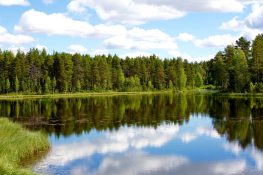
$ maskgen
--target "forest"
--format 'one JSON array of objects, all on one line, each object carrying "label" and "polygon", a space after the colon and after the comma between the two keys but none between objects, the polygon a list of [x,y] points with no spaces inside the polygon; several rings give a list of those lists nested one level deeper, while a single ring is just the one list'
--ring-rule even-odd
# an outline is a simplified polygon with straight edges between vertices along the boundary
[{"label": "forest", "polygon": [[200,88],[214,88],[224,92],[263,92],[263,34],[259,34],[252,42],[241,36],[235,44],[227,46],[223,51],[219,51],[214,58],[208,61],[190,63],[182,58],[161,59],[155,55],[147,57],[142,56],[134,58],[127,57],[122,59],[116,55],[97,55],[93,57],[88,55],[53,52],[53,54],[48,54],[45,49],[41,50],[33,48],[26,53],[19,49],[15,55],[11,50],[0,51],[0,94],[12,93],[35,94],[81,92],[123,91],[143,91],[166,90],[186,90]]}]

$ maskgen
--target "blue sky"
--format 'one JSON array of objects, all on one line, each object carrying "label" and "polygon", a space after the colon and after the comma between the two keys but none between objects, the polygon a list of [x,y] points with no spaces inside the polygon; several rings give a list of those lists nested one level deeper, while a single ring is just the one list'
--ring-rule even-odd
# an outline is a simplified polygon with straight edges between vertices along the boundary
[{"label": "blue sky", "polygon": [[173,0],[123,0],[119,1],[113,0],[40,0],[36,1],[30,0],[0,0],[0,46],[1,50],[10,49],[14,51],[19,48],[25,51],[33,47],[46,48],[50,54],[54,51],[62,51],[74,53],[78,52],[83,54],[87,53],[92,55],[99,54],[117,54],[122,57],[129,56],[149,55],[154,53],[163,58],[168,58],[180,56],[191,61],[195,61],[206,60],[213,57],[217,51],[221,50],[228,44],[234,43],[240,36],[244,36],[248,39],[253,40],[256,35],[263,32],[263,0],[257,0]]}]

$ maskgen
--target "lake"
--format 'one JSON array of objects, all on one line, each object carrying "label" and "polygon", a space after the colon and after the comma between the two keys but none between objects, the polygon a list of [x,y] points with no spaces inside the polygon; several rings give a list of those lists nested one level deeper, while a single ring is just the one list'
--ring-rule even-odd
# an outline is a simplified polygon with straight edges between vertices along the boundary
[{"label": "lake", "polygon": [[230,98],[203,94],[191,93],[186,94],[139,95],[123,96],[108,96],[61,99],[41,99],[0,101],[0,116],[7,116],[31,130],[42,130],[48,134],[52,148],[44,157],[35,159],[38,161],[29,161],[28,165],[34,172],[52,175],[100,175],[104,174],[111,175],[168,175],[173,174],[194,175],[263,175],[263,98]]}]

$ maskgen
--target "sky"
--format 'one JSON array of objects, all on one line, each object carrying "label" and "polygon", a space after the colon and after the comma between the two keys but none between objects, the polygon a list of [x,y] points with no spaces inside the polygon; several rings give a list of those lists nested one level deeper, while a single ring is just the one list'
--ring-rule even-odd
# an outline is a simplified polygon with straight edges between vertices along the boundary
[{"label": "sky", "polygon": [[190,61],[199,61],[211,59],[218,51],[223,50],[226,45],[230,44],[234,44],[239,37],[243,36],[252,41],[257,34],[263,33],[263,0],[148,0],[41,0],[0,0],[0,46],[1,50],[11,50],[15,52],[18,49],[26,51],[34,47],[41,49],[45,48],[50,54],[54,51],[87,54],[93,55],[104,54],[116,54],[123,58],[127,56],[133,57],[142,55],[146,56],[155,54],[162,58],[166,58],[181,57]]}]

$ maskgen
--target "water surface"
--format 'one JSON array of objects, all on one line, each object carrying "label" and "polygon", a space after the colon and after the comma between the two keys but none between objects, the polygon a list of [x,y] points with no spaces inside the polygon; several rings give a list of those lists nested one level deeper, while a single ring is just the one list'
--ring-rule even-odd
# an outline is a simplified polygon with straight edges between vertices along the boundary
[{"label": "water surface", "polygon": [[126,96],[104,97],[94,97],[73,99],[49,99],[6,101],[0,101],[0,116],[7,116],[33,130],[43,130],[48,133],[52,148],[45,158],[33,165],[30,165],[35,172],[52,175],[62,174],[77,175],[86,174],[99,175],[103,174],[112,175],[168,174],[201,175],[258,175],[263,173],[263,99],[254,99],[248,98],[232,99],[201,94],[165,94],[161,95]]}]

